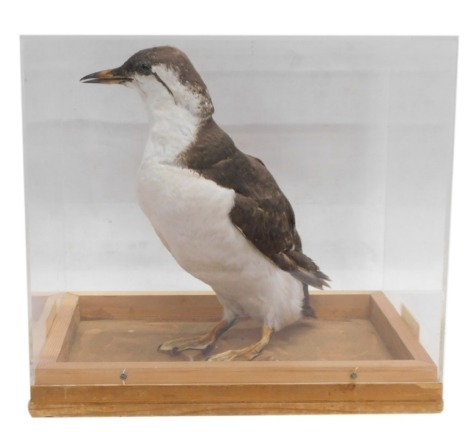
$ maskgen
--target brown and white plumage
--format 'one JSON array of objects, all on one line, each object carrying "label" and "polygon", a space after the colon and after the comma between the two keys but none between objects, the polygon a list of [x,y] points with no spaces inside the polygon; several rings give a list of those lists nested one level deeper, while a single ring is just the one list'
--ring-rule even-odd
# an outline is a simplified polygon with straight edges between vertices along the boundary
[{"label": "brown and white plumage", "polygon": [[239,356],[253,358],[262,350],[273,332],[298,320],[303,315],[313,315],[309,304],[307,284],[321,289],[326,286],[328,278],[309,257],[303,254],[299,235],[296,229],[293,209],[267,168],[259,159],[245,154],[236,147],[231,139],[212,119],[213,107],[207,88],[185,54],[173,47],[158,47],[138,52],[119,68],[89,75],[81,79],[86,82],[117,83],[136,88],[141,95],[149,113],[150,129],[149,138],[138,175],[138,190],[140,204],[162,242],[183,268],[212,287],[224,309],[224,318],[209,334],[199,337],[166,342],[160,346],[160,350],[176,352],[185,349],[206,349],[241,316],[248,316],[264,323],[263,337],[258,343],[243,350],[234,350],[214,356],[212,360],[230,360]]}]

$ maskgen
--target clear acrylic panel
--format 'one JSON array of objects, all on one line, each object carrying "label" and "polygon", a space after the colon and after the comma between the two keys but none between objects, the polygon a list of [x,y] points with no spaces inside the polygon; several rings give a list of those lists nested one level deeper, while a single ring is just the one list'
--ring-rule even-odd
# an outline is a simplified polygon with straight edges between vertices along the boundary
[{"label": "clear acrylic panel", "polygon": [[[180,321],[185,308],[197,308],[199,292],[212,293],[209,286],[184,271],[161,243],[137,202],[136,179],[148,135],[148,115],[137,93],[121,86],[85,85],[78,80],[91,72],[117,67],[140,49],[161,45],[177,46],[188,55],[209,89],[215,109],[214,118],[242,151],[262,159],[293,206],[304,250],[331,279],[331,289],[321,295],[326,297],[341,293],[384,293],[394,312],[400,329],[404,326],[437,368],[436,381],[442,381],[443,347],[457,55],[457,38],[445,37],[26,37],[21,38],[29,285],[32,377],[47,354],[49,338],[69,294],[86,295],[79,303],[82,310],[104,308],[98,295],[140,294],[147,295],[185,292],[187,301],[177,307]],[[322,310],[312,324],[302,324],[280,331],[277,339],[254,362],[288,360],[281,352],[300,350],[292,359],[306,361],[335,361],[335,354],[289,347],[299,342],[296,329],[337,329],[328,338],[362,337],[347,331],[347,318],[340,325],[335,310],[347,307],[349,296],[327,307],[332,316],[322,321]],[[159,341],[139,360],[139,337],[125,349],[133,352],[132,361],[150,361]],[[200,353],[161,357],[158,362],[206,360]],[[357,353],[340,354],[339,361],[365,360]],[[261,333],[261,326],[242,323],[243,330]],[[312,300],[321,310],[323,299],[311,288]],[[108,333],[93,344],[108,343],[111,337]],[[387,349],[395,342],[379,341]],[[65,347],[58,357],[66,362]],[[192,323],[202,331],[205,325]]]}]

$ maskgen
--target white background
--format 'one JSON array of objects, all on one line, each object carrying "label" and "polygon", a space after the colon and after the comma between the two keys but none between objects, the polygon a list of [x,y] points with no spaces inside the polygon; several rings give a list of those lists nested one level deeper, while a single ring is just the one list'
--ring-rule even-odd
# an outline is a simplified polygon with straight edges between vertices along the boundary
[{"label": "white background", "polygon": [[[366,1],[340,2],[333,0],[321,8],[312,1],[309,9],[298,8],[295,1],[277,5],[270,1],[269,9],[253,8],[253,2],[247,2],[249,7],[237,13],[245,5],[241,0],[234,5],[220,4],[213,14],[201,10],[202,2],[183,6],[175,4],[173,11],[149,1],[146,9],[138,0],[126,7],[121,5],[114,10],[104,6],[100,12],[96,2],[83,1],[50,7],[47,1],[36,4],[19,2],[16,9],[2,13],[2,76],[6,97],[1,97],[4,134],[1,163],[1,195],[4,200],[1,217],[3,306],[1,315],[4,338],[2,342],[2,421],[13,423],[15,428],[23,426],[28,430],[81,430],[85,428],[119,431],[138,427],[144,429],[190,427],[195,429],[216,430],[258,429],[267,427],[342,430],[394,430],[398,428],[449,427],[449,422],[467,411],[465,391],[469,383],[464,351],[469,325],[466,321],[468,296],[467,279],[469,233],[467,224],[470,219],[468,204],[469,164],[468,137],[469,87],[469,35],[462,2],[370,2]],[[444,379],[446,409],[442,415],[365,416],[251,417],[225,418],[75,419],[30,419],[26,408],[29,382],[27,344],[27,327],[21,133],[21,121],[18,35],[24,33],[88,33],[120,34],[124,33],[203,34],[209,33],[332,34],[393,34],[460,35],[456,142],[454,172],[454,191],[451,241],[445,374]],[[197,17],[200,12],[205,18],[204,25],[200,26]],[[463,426],[468,421],[464,418],[458,425]]]}]

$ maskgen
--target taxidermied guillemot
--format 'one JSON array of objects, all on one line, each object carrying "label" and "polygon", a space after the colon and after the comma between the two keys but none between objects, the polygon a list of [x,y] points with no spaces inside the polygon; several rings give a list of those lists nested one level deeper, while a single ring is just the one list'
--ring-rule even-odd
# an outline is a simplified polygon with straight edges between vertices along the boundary
[{"label": "taxidermied guillemot", "polygon": [[189,349],[208,350],[214,346],[218,337],[226,331],[243,315],[259,321],[264,325],[260,341],[245,348],[227,351],[213,356],[208,360],[231,360],[238,357],[254,359],[268,343],[273,332],[295,322],[303,315],[312,316],[314,312],[309,303],[307,284],[323,290],[329,279],[310,258],[303,254],[292,207],[263,163],[258,159],[243,153],[235,146],[232,140],[213,120],[213,104],[205,84],[185,54],[176,48],[165,46],[142,50],[133,55],[120,67],[87,75],[80,80],[87,83],[122,84],[139,92],[148,110],[150,122],[149,136],[138,175],[138,192],[140,204],[160,239],[182,268],[212,287],[224,309],[223,319],[206,335],[168,341],[158,346],[159,350],[174,353]]}]

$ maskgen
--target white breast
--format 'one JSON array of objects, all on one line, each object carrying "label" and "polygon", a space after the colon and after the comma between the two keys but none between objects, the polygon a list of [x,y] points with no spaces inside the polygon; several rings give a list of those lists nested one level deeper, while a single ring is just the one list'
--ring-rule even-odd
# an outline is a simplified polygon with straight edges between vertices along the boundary
[{"label": "white breast", "polygon": [[[234,205],[235,192],[222,187],[190,170],[181,167],[176,163],[177,155],[186,149],[195,139],[200,119],[197,108],[201,105],[197,95],[173,85],[172,90],[176,99],[163,88],[153,87],[154,80],[141,82],[141,87],[150,86],[142,95],[148,109],[151,122],[150,135],[138,175],[138,192],[140,204],[162,242],[184,269],[213,288],[223,306],[226,319],[232,319],[236,315],[247,315],[277,330],[301,317],[302,291],[301,284],[287,273],[279,269],[253,246],[231,222],[229,214]],[[158,70],[159,74],[171,84],[171,78],[166,75],[172,71]],[[151,92],[159,92],[158,96]]]},{"label": "white breast", "polygon": [[231,222],[229,214],[234,204],[235,192],[219,186],[211,180],[205,179],[194,172],[174,165],[162,164],[155,158],[145,158],[140,168],[138,179],[138,192],[141,206],[163,243],[182,267],[194,276],[208,284],[214,289],[225,310],[225,318],[229,319],[237,315],[246,315],[261,321],[277,330],[299,319],[301,315],[302,293],[301,284],[288,274],[275,266],[251,244]]}]

